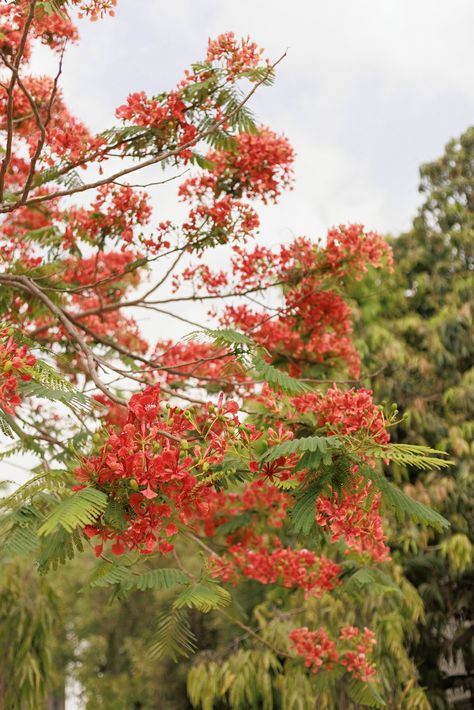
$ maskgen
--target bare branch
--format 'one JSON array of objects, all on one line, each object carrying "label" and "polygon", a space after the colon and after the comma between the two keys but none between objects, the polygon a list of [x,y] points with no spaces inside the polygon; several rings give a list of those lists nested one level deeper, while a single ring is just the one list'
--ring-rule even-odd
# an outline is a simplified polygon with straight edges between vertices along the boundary
[{"label": "bare branch", "polygon": [[11,159],[13,140],[13,119],[14,97],[14,90],[18,77],[18,72],[26,46],[28,35],[35,13],[36,0],[31,0],[28,14],[26,18],[25,23],[19,45],[17,54],[13,65],[14,67],[8,89],[7,112],[7,136],[5,154],[0,169],[0,203],[4,198],[4,194],[5,178]]}]

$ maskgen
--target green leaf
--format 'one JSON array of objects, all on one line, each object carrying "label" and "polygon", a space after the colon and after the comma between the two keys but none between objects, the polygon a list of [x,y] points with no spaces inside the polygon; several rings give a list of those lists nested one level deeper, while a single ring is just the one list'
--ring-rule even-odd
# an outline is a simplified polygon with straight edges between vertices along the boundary
[{"label": "green leaf", "polygon": [[208,170],[214,170],[214,163],[210,160],[198,153],[194,153],[192,157],[190,162],[194,163],[203,169]]},{"label": "green leaf", "polygon": [[305,453],[297,468],[317,469],[313,476],[308,476],[302,487],[296,494],[296,505],[289,511],[293,521],[293,532],[308,534],[315,523],[317,498],[323,494],[332,495],[336,492],[340,493],[354,485],[354,474],[352,469],[350,457],[338,451],[334,459],[329,458],[330,451],[322,455],[320,451]]},{"label": "green leaf", "polygon": [[[265,461],[272,461],[282,456],[287,456],[296,453],[312,452],[321,456],[321,461],[326,464],[330,463],[332,459],[333,450],[341,448],[341,442],[336,436],[327,437],[313,436],[289,440],[279,445],[271,447],[262,455],[261,459]],[[313,461],[317,460],[315,455]]]},{"label": "green leaf", "polygon": [[258,67],[240,73],[241,77],[245,77],[254,82],[261,82],[265,85],[269,86],[273,84],[275,80],[275,74],[274,70],[267,67]]},{"label": "green leaf", "polygon": [[391,578],[380,570],[368,567],[363,567],[358,569],[346,579],[345,587],[348,592],[355,591],[362,591],[368,586],[373,591],[380,591],[381,593],[390,592],[401,594],[400,589]]},{"label": "green leaf", "polygon": [[393,509],[398,519],[403,522],[407,517],[414,521],[423,525],[432,527],[440,531],[447,530],[450,526],[450,522],[433,509],[410,497],[395,485],[383,478],[373,478],[376,485],[382,493],[382,497],[388,506]]},{"label": "green leaf", "polygon": [[89,586],[93,588],[98,587],[104,587],[116,584],[122,584],[131,574],[129,568],[119,564],[104,563],[98,567],[98,568],[94,573]]},{"label": "green leaf", "polygon": [[308,535],[315,524],[316,512],[316,503],[319,496],[324,485],[320,479],[315,479],[298,495],[296,503],[290,511],[292,522],[292,530],[297,534],[301,534]]},{"label": "green leaf", "polygon": [[144,591],[148,589],[167,589],[180,584],[185,584],[189,582],[188,575],[180,569],[170,568],[162,568],[148,571],[138,575],[132,575],[127,581],[125,585],[126,590],[134,588]]},{"label": "green leaf", "polygon": [[13,523],[13,525],[6,534],[2,535],[6,541],[2,545],[2,549],[6,554],[21,555],[25,555],[37,549],[40,543],[35,529],[40,518],[39,514],[30,508],[25,507],[9,515],[6,521],[7,525]]},{"label": "green leaf", "polygon": [[74,411],[78,413],[83,412],[89,412],[98,405],[93,400],[77,390],[51,366],[43,361],[38,361],[32,370],[32,380],[27,382],[21,383],[21,390],[23,397],[34,396],[48,399],[51,401],[58,401],[68,406]]},{"label": "green leaf", "polygon": [[216,529],[217,534],[227,535],[234,532],[239,529],[248,525],[252,522],[252,516],[250,512],[247,511],[243,513],[236,515],[232,517],[227,521],[219,525]]},{"label": "green leaf", "polygon": [[65,470],[59,470],[55,469],[48,471],[39,473],[27,481],[5,498],[0,499],[0,508],[15,508],[27,501],[37,494],[41,491],[58,489],[64,483],[64,479],[70,476],[69,472]]},{"label": "green leaf", "polygon": [[201,335],[205,335],[215,341],[216,345],[222,346],[229,345],[244,345],[253,346],[254,342],[251,338],[243,333],[230,329],[215,330],[209,329],[204,329],[201,331],[195,331],[186,336],[191,339],[194,337]]},{"label": "green leaf", "polygon": [[43,1],[37,2],[38,6],[42,7],[45,13],[49,16],[51,16],[54,12],[53,6],[51,2],[45,0]]},{"label": "green leaf", "polygon": [[50,568],[57,569],[59,565],[65,564],[67,560],[73,559],[76,551],[83,552],[83,538],[81,533],[77,529],[71,534],[61,527],[56,530],[56,531],[42,539],[42,547],[38,558],[39,572],[43,573],[47,572]]},{"label": "green leaf", "polygon": [[93,488],[84,488],[59,503],[59,504],[48,516],[38,532],[39,535],[49,535],[59,526],[63,527],[66,531],[71,532],[79,525],[82,526],[93,524],[106,508],[108,500],[107,495],[101,491]]},{"label": "green leaf", "polygon": [[330,465],[332,459],[328,456],[327,451],[323,456],[320,449],[315,450],[317,451],[307,451],[304,453],[295,467],[296,471],[304,470],[313,471],[318,471],[322,465]]},{"label": "green leaf", "polygon": [[452,466],[453,462],[448,459],[444,459],[439,457],[446,456],[445,452],[434,449],[427,446],[406,444],[388,444],[383,446],[370,448],[367,453],[371,457],[386,459],[402,464],[425,470],[445,468]]},{"label": "green leaf", "polygon": [[126,265],[124,269],[125,272],[130,272],[148,264],[148,258],[144,257],[141,257]]},{"label": "green leaf", "polygon": [[122,505],[116,500],[110,499],[105,510],[103,515],[104,521],[115,529],[119,531],[125,530],[129,524],[126,518],[125,511]]},{"label": "green leaf", "polygon": [[350,681],[348,688],[348,694],[353,701],[358,704],[374,708],[383,708],[387,706],[383,698],[376,689],[372,683],[368,682],[363,682],[355,678]]},{"label": "green leaf", "polygon": [[231,603],[231,596],[227,590],[213,582],[198,582],[188,586],[176,599],[173,604],[173,609],[180,609],[184,607],[194,607],[205,613],[210,611],[219,607],[225,606]]},{"label": "green leaf", "polygon": [[269,385],[288,394],[297,395],[312,391],[312,389],[309,385],[294,378],[270,364],[266,362],[263,358],[258,355],[253,355],[252,360],[253,364],[257,372],[265,381]]},{"label": "green leaf", "polygon": [[151,658],[160,658],[170,656],[175,662],[180,657],[187,658],[196,651],[196,643],[197,639],[191,630],[188,619],[184,612],[174,608],[171,612],[161,615],[158,619],[148,647]]},{"label": "green leaf", "polygon": [[9,438],[15,439],[15,437],[8,415],[7,416],[0,407],[0,433]]}]

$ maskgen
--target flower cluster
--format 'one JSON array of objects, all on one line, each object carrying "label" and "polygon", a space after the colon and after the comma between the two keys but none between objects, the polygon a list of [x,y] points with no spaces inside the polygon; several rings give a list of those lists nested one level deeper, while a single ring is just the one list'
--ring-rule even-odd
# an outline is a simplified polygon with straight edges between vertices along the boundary
[{"label": "flower cluster", "polygon": [[380,234],[373,232],[364,232],[364,226],[357,224],[347,226],[343,225],[328,231],[326,249],[328,263],[335,274],[342,276],[351,272],[359,281],[370,265],[378,268],[385,265],[389,270],[393,270],[393,255],[390,247]]},{"label": "flower cluster", "polygon": [[207,159],[212,166],[208,174],[190,178],[180,186],[180,194],[185,197],[202,196],[208,192],[218,196],[224,193],[238,198],[245,197],[249,198],[260,197],[265,204],[269,200],[276,201],[282,190],[290,187],[292,182],[292,167],[294,160],[294,151],[286,138],[276,134],[268,128],[262,128],[256,133],[241,133],[234,137],[233,150],[215,150],[208,153]]},{"label": "flower cluster", "polygon": [[157,342],[151,360],[156,363],[155,376],[164,383],[169,383],[173,382],[176,387],[179,382],[188,381],[190,378],[199,382],[202,387],[208,386],[213,390],[218,385],[221,391],[235,390],[239,383],[250,383],[250,379],[235,356],[228,353],[227,349],[219,348],[211,344],[192,341],[183,341],[174,343],[170,340]]},{"label": "flower cluster", "polygon": [[[117,108],[116,113],[117,118],[135,125],[152,129],[159,139],[162,146],[185,146],[196,138],[198,131],[191,118],[187,118],[188,107],[177,91],[173,91],[160,98],[150,98],[143,92],[137,92],[129,95],[125,104]],[[184,148],[179,154],[185,162],[193,155],[190,150]]]},{"label": "flower cluster", "polygon": [[173,278],[173,291],[175,292],[179,290],[183,281],[192,281],[195,290],[199,290],[205,286],[208,294],[217,296],[223,293],[221,289],[227,287],[228,283],[228,274],[224,271],[214,272],[205,264],[200,264],[194,267],[189,267],[184,270],[180,276],[176,275]]},{"label": "flower cluster", "polygon": [[[333,368],[344,363],[351,377],[358,377],[360,372],[360,359],[352,341],[352,310],[336,289],[335,283],[341,283],[346,278],[358,278],[370,267],[379,268],[392,262],[389,248],[378,234],[364,231],[359,225],[343,226],[329,231],[327,245],[323,248],[304,238],[299,238],[275,252],[259,245],[248,251],[239,244],[233,245],[232,271],[235,282],[231,284],[228,275],[223,272],[213,273],[209,267],[187,267],[181,280],[193,279],[196,288],[201,288],[211,295],[225,283],[230,293],[246,295],[250,291],[262,291],[276,285],[283,288],[284,305],[271,319],[265,311],[258,311],[245,304],[227,305],[219,318],[222,325],[252,332],[253,338],[281,359],[286,359],[289,372],[298,376],[308,366]],[[187,199],[197,196],[202,202],[223,188],[244,195],[247,189],[258,193],[260,185],[266,185],[265,193],[277,197],[279,187],[270,187],[263,172],[260,180],[257,173],[245,167],[234,169],[239,163],[239,152],[236,157],[227,158],[227,163],[216,160],[215,175],[189,179],[181,188],[181,194]],[[234,236],[242,238],[251,234],[234,219]],[[276,165],[285,177],[287,165],[278,158],[271,164],[275,175]],[[222,242],[229,239],[228,230],[223,238],[219,234],[214,241]],[[196,234],[197,224],[194,218],[189,226]],[[201,205],[201,217],[207,209]],[[269,163],[263,160],[264,172]],[[224,213],[219,213],[219,219],[224,219]],[[199,207],[193,214],[199,214]]]},{"label": "flower cluster", "polygon": [[[179,189],[180,197],[193,205],[183,229],[190,244],[197,242],[198,248],[204,245],[242,241],[254,235],[259,226],[259,221],[256,211],[244,200],[259,197],[265,202],[269,199],[276,201],[282,190],[291,184],[291,168],[294,158],[293,152],[286,138],[278,136],[268,129],[262,129],[255,134],[245,132],[235,135],[232,149],[213,150],[207,154],[207,171],[184,181]],[[209,286],[213,279],[209,269],[203,285]]]},{"label": "flower cluster", "polygon": [[326,631],[322,628],[317,630],[311,631],[306,627],[302,627],[293,630],[289,635],[289,638],[297,655],[305,657],[305,666],[312,669],[314,673],[323,670],[331,670],[335,664],[339,662],[339,655],[336,649],[336,643],[331,639]]},{"label": "flower cluster", "polygon": [[349,672],[353,672],[354,676],[360,680],[367,681],[375,674],[376,670],[374,665],[368,657],[376,644],[375,634],[371,630],[366,627],[362,631],[356,627],[347,624],[342,629],[339,636],[340,640],[348,644],[355,645],[355,648],[351,648],[344,651],[341,657],[341,664],[344,665]]},{"label": "flower cluster", "polygon": [[383,529],[382,520],[379,510],[380,500],[380,494],[373,494],[373,487],[370,483],[365,484],[360,479],[354,493],[334,493],[331,497],[325,496],[319,496],[316,507],[316,521],[321,527],[330,529],[332,542],[337,542],[342,536],[349,550],[355,550],[360,553],[368,553],[373,560],[380,562],[389,560],[389,549],[385,543],[386,537]]},{"label": "flower cluster", "polygon": [[[237,517],[242,516],[246,523],[240,527],[238,531],[226,536],[226,540],[235,543],[244,539],[248,539],[249,534],[253,535],[259,526],[278,529],[282,527],[292,500],[290,496],[277,488],[263,477],[259,477],[244,486],[242,491],[238,493],[226,490],[214,491],[210,505],[209,514],[204,522],[204,532],[210,538],[220,531],[220,526],[225,524]],[[261,437],[261,432],[250,426],[248,433],[249,440],[256,441]],[[241,428],[241,435],[245,430]]]},{"label": "flower cluster", "polygon": [[358,679],[368,681],[375,673],[375,667],[369,657],[376,642],[374,633],[367,628],[362,631],[355,627],[346,624],[341,630],[338,644],[330,638],[327,632],[322,628],[312,631],[305,627],[295,629],[288,635],[296,654],[305,658],[305,665],[315,673],[324,670],[330,670],[338,664],[343,666]]},{"label": "flower cluster", "polygon": [[136,549],[145,554],[158,550],[164,554],[174,549],[171,540],[178,531],[177,523],[186,523],[195,516],[199,519],[208,513],[211,488],[200,481],[211,463],[221,462],[227,450],[228,440],[239,421],[236,415],[237,406],[233,401],[224,402],[222,397],[217,407],[209,404],[206,412],[161,405],[159,387],[154,386],[132,396],[129,402],[127,423],[117,431],[112,426],[107,430],[105,443],[97,453],[84,460],[75,473],[80,485],[91,484],[104,491],[124,509],[124,519],[121,528],[103,519],[84,530],[89,537],[99,537],[101,541],[96,547],[96,554],[100,555],[106,540],[113,540],[112,554],[121,554],[128,549]]},{"label": "flower cluster", "polygon": [[6,414],[15,415],[15,408],[21,404],[22,400],[17,390],[18,386],[18,380],[25,381],[31,380],[31,368],[36,364],[36,358],[32,355],[28,353],[26,346],[18,346],[9,334],[8,329],[3,328],[0,332],[0,406]]},{"label": "flower cluster", "polygon": [[72,0],[72,3],[78,7],[79,11],[79,17],[86,16],[92,21],[95,21],[107,14],[114,17],[114,9],[117,4],[117,0]]},{"label": "flower cluster", "polygon": [[374,404],[372,391],[365,388],[342,390],[334,383],[324,394],[318,393],[309,393],[292,399],[292,403],[299,412],[310,412],[315,414],[319,426],[326,426],[329,432],[339,433],[345,435],[365,433],[374,443],[385,444],[389,442],[389,435],[386,429],[386,424],[382,410]]},{"label": "flower cluster", "polygon": [[[41,130],[30,103],[29,95],[34,102],[36,111],[44,127],[45,133],[45,142],[42,160],[46,166],[51,167],[58,161],[54,158],[60,156],[64,160],[79,164],[90,151],[98,150],[104,139],[92,137],[86,127],[72,115],[66,107],[60,91],[55,86],[53,80],[48,77],[25,76],[22,81],[24,89],[16,84],[13,95],[13,117],[16,141],[24,140],[32,157],[41,139]],[[7,111],[8,93],[3,89],[0,93],[0,114],[5,116]]]},{"label": "flower cluster", "polygon": [[237,39],[232,31],[220,35],[215,39],[209,39],[206,59],[208,62],[223,61],[225,64],[229,79],[230,80],[258,67],[262,61],[263,50],[255,43],[248,38]]},{"label": "flower cluster", "polygon": [[129,288],[136,287],[140,281],[140,273],[130,266],[141,256],[132,250],[123,250],[119,252],[99,252],[97,256],[85,258],[71,257],[65,261],[66,271],[60,276],[66,283],[84,287],[84,290],[99,291],[103,297],[108,296],[118,299],[124,295]]},{"label": "flower cluster", "polygon": [[[158,150],[165,154],[171,154],[176,161],[186,163],[194,157],[191,149],[199,138],[198,126],[205,124],[228,129],[235,112],[235,104],[228,105],[227,99],[223,100],[222,83],[234,82],[242,77],[253,82],[252,70],[269,65],[262,58],[263,51],[250,41],[243,39],[239,43],[231,33],[209,41],[208,53],[204,64],[193,65],[193,71],[187,71],[175,89],[155,96],[149,96],[143,91],[130,94],[125,103],[116,109],[116,116],[125,123],[144,128],[142,146],[151,146],[154,151]],[[126,155],[128,148],[127,141],[118,141],[117,147]],[[199,90],[196,95],[196,85]]]},{"label": "flower cluster", "polygon": [[206,246],[213,246],[217,244],[224,244],[236,240],[244,240],[254,234],[260,225],[257,213],[251,206],[228,195],[224,196],[218,199],[211,199],[208,203],[203,202],[190,210],[187,220],[183,225],[183,231],[190,245],[200,249]]},{"label": "flower cluster", "polygon": [[151,211],[146,193],[138,191],[127,185],[106,184],[98,188],[96,196],[89,208],[78,208],[70,209],[65,215],[67,225],[64,236],[64,248],[70,248],[80,239],[89,243],[104,242],[105,238],[121,243],[123,250],[132,242],[135,228],[145,226],[150,221]]},{"label": "flower cluster", "polygon": [[240,133],[235,140],[236,145],[233,151],[217,151],[209,153],[208,158],[213,164],[213,174],[217,177],[215,189],[219,192],[224,191],[239,197],[243,195],[249,198],[260,197],[265,204],[270,200],[276,202],[282,190],[291,187],[292,181],[292,167],[294,160],[294,152],[286,137],[277,135],[268,128],[261,128],[258,133]]},{"label": "flower cluster", "polygon": [[[333,490],[318,497],[315,507],[315,517],[317,524],[329,532],[333,543],[344,538],[348,553],[352,550],[370,555],[372,559],[382,562],[390,558],[379,510],[381,496],[375,492],[371,483],[367,483],[358,473],[358,463],[352,463],[350,474],[350,488],[346,487],[342,492]],[[386,444],[389,440],[382,411],[374,404],[371,391],[362,388],[343,391],[333,384],[325,393],[313,392],[290,398],[290,412],[294,415],[302,414],[309,417],[326,435],[352,436],[361,445]],[[270,478],[295,479],[295,467],[301,455],[294,455],[281,457],[262,466],[261,472]],[[286,420],[280,399],[265,385],[260,392],[255,395],[255,399],[281,420]],[[271,436],[267,439],[270,446],[292,435],[288,427],[290,420],[285,431],[281,422],[279,439]],[[360,461],[369,465],[373,463],[370,458],[361,453]],[[306,472],[301,470],[297,476],[304,479]]]},{"label": "flower cluster", "polygon": [[[55,50],[60,50],[64,45],[65,41],[74,42],[78,40],[78,32],[68,17],[63,13],[56,13],[48,14],[42,4],[37,3],[32,21],[31,29],[27,36],[23,53],[24,60],[28,60],[31,56],[32,40],[37,39]],[[19,0],[15,2],[3,3],[0,9],[0,28],[1,34],[0,49],[8,57],[14,57],[17,53],[22,39],[25,22],[30,10],[31,4],[26,0]]]},{"label": "flower cluster", "polygon": [[341,567],[323,555],[319,556],[307,549],[297,549],[283,546],[279,538],[275,537],[268,541],[248,530],[243,541],[228,545],[225,557],[211,557],[210,562],[212,575],[226,581],[237,581],[240,576],[257,581],[262,584],[281,584],[287,588],[297,587],[303,590],[306,598],[313,596],[319,597],[322,592],[332,590],[339,582]]}]

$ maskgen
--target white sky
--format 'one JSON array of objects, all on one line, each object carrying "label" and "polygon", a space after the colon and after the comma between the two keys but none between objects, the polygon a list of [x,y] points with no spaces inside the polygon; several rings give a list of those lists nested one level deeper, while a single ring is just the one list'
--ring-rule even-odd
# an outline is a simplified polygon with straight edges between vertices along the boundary
[{"label": "white sky", "polygon": [[[116,16],[97,23],[81,22],[82,43],[68,51],[63,78],[64,95],[75,112],[93,129],[101,130],[113,122],[113,112],[130,91],[143,89],[152,93],[172,87],[190,63],[204,56],[208,36],[231,30],[238,34],[249,34],[275,59],[288,47],[288,56],[279,68],[275,87],[261,89],[252,104],[262,122],[288,135],[297,152],[295,192],[285,196],[278,207],[268,207],[263,216],[264,239],[279,242],[296,233],[316,236],[337,222],[361,222],[371,229],[396,232],[408,226],[419,200],[417,190],[419,165],[438,156],[447,140],[463,131],[474,118],[474,4],[473,0],[250,0],[119,0]],[[166,216],[173,190],[156,193],[157,215]],[[37,71],[48,65],[42,54],[37,63]]]}]

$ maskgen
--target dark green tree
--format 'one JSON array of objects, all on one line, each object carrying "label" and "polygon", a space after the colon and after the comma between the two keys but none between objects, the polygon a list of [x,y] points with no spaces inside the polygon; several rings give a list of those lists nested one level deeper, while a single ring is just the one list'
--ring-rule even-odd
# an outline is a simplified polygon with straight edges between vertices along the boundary
[{"label": "dark green tree", "polygon": [[427,532],[406,524],[395,529],[393,540],[394,553],[401,561],[406,575],[420,593],[425,605],[425,620],[420,626],[419,640],[412,648],[413,657],[433,708],[470,707],[474,693],[473,619],[474,601],[473,535],[474,403],[474,127],[470,127],[459,139],[448,142],[443,157],[420,167],[420,190],[424,200],[410,230],[392,241],[395,259],[395,271],[391,282],[371,274],[371,281],[356,287],[360,307],[359,332],[365,355],[366,370],[374,375],[368,380],[378,399],[396,402],[403,419],[391,432],[394,442],[414,442],[446,450],[456,465],[447,472],[422,471],[391,465],[391,475],[414,497],[437,508],[452,524],[446,533]]}]

